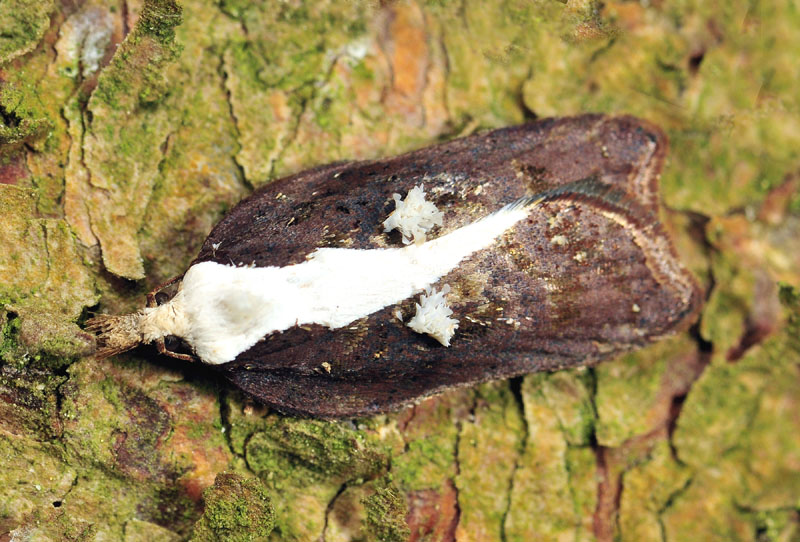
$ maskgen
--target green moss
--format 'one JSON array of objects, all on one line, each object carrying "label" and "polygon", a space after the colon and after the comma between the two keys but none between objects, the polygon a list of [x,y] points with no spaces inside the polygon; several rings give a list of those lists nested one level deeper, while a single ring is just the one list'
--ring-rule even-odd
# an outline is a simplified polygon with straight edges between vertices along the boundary
[{"label": "green moss", "polygon": [[31,97],[31,89],[23,90],[8,83],[2,83],[0,87],[0,146],[7,145],[15,145],[46,137],[48,132],[52,125]]},{"label": "green moss", "polygon": [[276,467],[287,462],[302,466],[317,475],[354,480],[372,477],[385,468],[387,460],[382,447],[373,437],[362,431],[351,429],[341,422],[332,422],[296,419],[272,416],[265,427],[265,431],[256,434],[250,439],[246,451],[247,462],[251,469],[263,476],[267,476],[272,480],[280,479],[284,474]]},{"label": "green moss", "polygon": [[219,473],[216,478],[214,485],[204,491],[205,509],[203,515],[195,525],[191,540],[197,542],[245,542],[263,540],[270,534],[274,525],[274,513],[269,495],[258,479],[247,479],[235,474]]},{"label": "green moss", "polygon": [[344,423],[293,419],[271,414],[249,426],[259,429],[246,440],[245,455],[248,467],[264,481],[265,485],[282,496],[276,503],[275,538],[281,540],[305,540],[319,538],[325,525],[325,511],[344,484],[359,484],[376,477],[387,470],[388,458],[386,446],[374,433]]},{"label": "green moss", "polygon": [[56,5],[52,0],[8,0],[0,3],[0,27],[2,31],[0,35],[0,66],[5,63],[33,49],[42,37],[49,26],[49,16]]},{"label": "green moss", "polygon": [[405,496],[396,485],[392,483],[390,478],[384,478],[374,484],[375,492],[361,500],[365,508],[366,516],[363,521],[364,528],[368,541],[383,542],[403,542],[409,539],[410,531],[405,518],[408,511]]},{"label": "green moss", "polygon": [[155,37],[164,45],[170,46],[174,43],[175,33],[175,28],[182,23],[182,7],[172,0],[164,0],[162,1],[155,1],[145,2],[137,25],[137,30],[143,35],[147,35]]},{"label": "green moss", "polygon": [[20,362],[19,354],[20,350],[18,339],[19,330],[21,326],[21,322],[20,318],[15,316],[8,318],[6,314],[2,312],[2,318],[0,322],[1,327],[0,332],[0,361],[7,363]]}]

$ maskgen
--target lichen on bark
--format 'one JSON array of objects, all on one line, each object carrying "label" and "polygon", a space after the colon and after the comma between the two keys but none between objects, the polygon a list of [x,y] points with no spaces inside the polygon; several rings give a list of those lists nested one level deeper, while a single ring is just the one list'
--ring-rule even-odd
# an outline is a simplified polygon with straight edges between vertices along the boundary
[{"label": "lichen on bark", "polygon": [[162,103],[171,89],[164,78],[164,71],[181,51],[174,39],[174,29],[181,21],[181,9],[173,2],[144,2],[138,23],[116,51],[110,63],[98,76],[97,85],[87,103],[84,119],[83,161],[88,172],[87,182],[81,186],[70,185],[80,191],[80,196],[69,194],[70,199],[85,198],[92,233],[99,242],[105,268],[113,274],[130,279],[144,279],[144,268],[138,244],[137,233],[142,227],[145,213],[162,155],[161,148],[172,128],[172,111]]}]

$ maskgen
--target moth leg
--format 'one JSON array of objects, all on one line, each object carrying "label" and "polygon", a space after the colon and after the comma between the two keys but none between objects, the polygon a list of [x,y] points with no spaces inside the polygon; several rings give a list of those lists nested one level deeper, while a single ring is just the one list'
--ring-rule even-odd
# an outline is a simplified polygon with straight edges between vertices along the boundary
[{"label": "moth leg", "polygon": [[[163,290],[182,279],[184,275],[180,274],[159,285],[146,295],[147,301],[146,306],[152,308],[158,306],[156,295]],[[193,362],[195,360],[194,356],[187,354],[181,354],[167,350],[164,339],[163,337],[155,340],[157,349],[160,354],[166,355],[180,360]]]},{"label": "moth leg", "polygon": [[195,360],[194,356],[187,354],[182,354],[170,351],[166,348],[164,338],[160,338],[155,341],[157,349],[160,354],[166,355],[180,360],[194,362]]},{"label": "moth leg", "polygon": [[158,306],[155,295],[157,294],[166,288],[179,281],[183,278],[184,274],[182,274],[168,280],[168,281],[159,285],[147,294],[147,302],[146,306],[151,308]]}]

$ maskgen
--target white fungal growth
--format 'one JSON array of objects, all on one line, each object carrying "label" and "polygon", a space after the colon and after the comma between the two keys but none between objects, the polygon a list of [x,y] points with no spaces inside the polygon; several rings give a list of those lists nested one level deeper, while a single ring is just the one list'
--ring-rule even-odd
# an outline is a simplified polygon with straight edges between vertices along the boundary
[{"label": "white fungal growth", "polygon": [[403,201],[400,194],[395,193],[393,197],[395,201],[396,208],[383,223],[385,233],[396,229],[400,231],[404,244],[410,244],[412,240],[416,243],[422,243],[426,241],[426,235],[433,227],[442,225],[443,214],[433,203],[425,200],[424,185],[418,185],[411,189]]},{"label": "white fungal growth", "polygon": [[439,341],[443,345],[448,347],[458,325],[458,320],[449,317],[454,313],[448,306],[445,297],[450,290],[449,285],[445,284],[439,293],[435,288],[427,289],[420,297],[420,303],[416,303],[416,314],[406,325],[418,333],[427,334]]}]

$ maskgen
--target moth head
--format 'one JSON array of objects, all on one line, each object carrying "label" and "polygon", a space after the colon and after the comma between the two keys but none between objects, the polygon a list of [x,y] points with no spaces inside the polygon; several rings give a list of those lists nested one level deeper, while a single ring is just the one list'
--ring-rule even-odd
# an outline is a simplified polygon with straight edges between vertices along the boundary
[{"label": "moth head", "polygon": [[107,315],[99,315],[87,321],[86,330],[96,335],[97,348],[93,357],[99,360],[130,350],[140,344],[143,340],[140,323],[141,313],[133,313],[119,316]]}]

